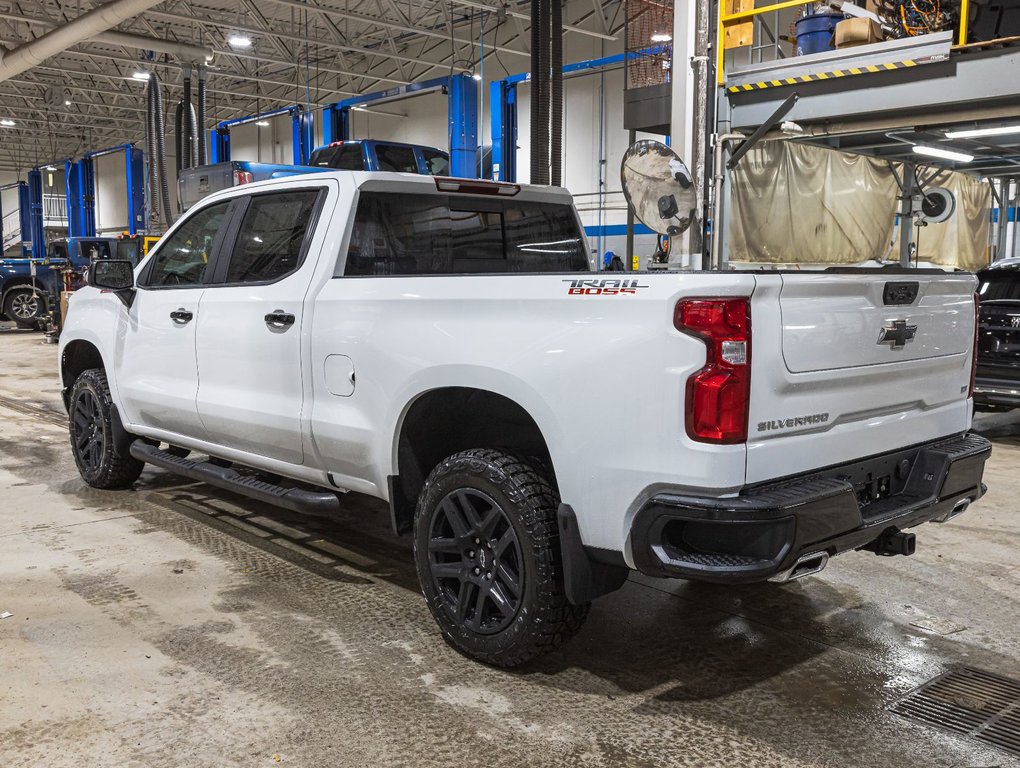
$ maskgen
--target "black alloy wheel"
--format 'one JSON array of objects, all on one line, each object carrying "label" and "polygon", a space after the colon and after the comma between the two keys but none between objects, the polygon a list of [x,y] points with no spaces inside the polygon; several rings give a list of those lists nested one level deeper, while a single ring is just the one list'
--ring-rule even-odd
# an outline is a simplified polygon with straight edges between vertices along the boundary
[{"label": "black alloy wheel", "polygon": [[433,520],[428,544],[430,569],[434,585],[451,612],[465,627],[479,634],[493,634],[501,631],[511,624],[520,609],[524,574],[524,564],[519,540],[508,517],[493,499],[479,490],[467,488],[454,491],[443,499]]},{"label": "black alloy wheel", "polygon": [[418,497],[414,529],[414,556],[423,596],[447,643],[468,657],[498,667],[515,667],[560,646],[580,630],[591,604],[572,605],[565,595],[557,516],[560,501],[550,468],[540,460],[501,449],[475,448],[452,454],[432,469]]},{"label": "black alloy wheel", "polygon": [[86,473],[98,473],[102,466],[107,446],[103,422],[103,417],[98,398],[90,389],[82,389],[78,394],[73,404],[72,421],[73,438],[77,454]]},{"label": "black alloy wheel", "polygon": [[72,451],[79,473],[89,486],[104,489],[122,489],[130,487],[143,471],[144,463],[134,458],[127,452],[126,445],[118,445],[115,426],[116,408],[113,403],[105,372],[101,369],[89,369],[82,372],[73,383],[69,398],[69,434]]}]

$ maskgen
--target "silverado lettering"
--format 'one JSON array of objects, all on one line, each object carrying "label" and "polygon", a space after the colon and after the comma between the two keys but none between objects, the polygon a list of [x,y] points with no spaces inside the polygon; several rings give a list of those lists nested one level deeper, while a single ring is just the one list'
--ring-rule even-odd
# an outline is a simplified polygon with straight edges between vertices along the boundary
[{"label": "silverado lettering", "polygon": [[829,413],[823,413],[805,416],[759,422],[757,426],[757,431],[760,432],[826,423],[829,419]]}]

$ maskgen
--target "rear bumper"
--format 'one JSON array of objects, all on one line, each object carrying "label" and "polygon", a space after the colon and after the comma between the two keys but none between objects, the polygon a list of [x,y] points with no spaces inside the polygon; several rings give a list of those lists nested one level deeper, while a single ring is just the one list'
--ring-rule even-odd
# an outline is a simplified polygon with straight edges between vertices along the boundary
[{"label": "rear bumper", "polygon": [[763,581],[789,571],[803,557],[820,553],[830,556],[870,544],[890,529],[906,529],[932,520],[944,521],[961,512],[984,493],[983,468],[992,448],[988,440],[977,435],[967,434],[750,489],[730,498],[705,498],[675,494],[658,494],[647,501],[637,514],[631,527],[631,546],[636,568],[649,575],[732,583]]},{"label": "rear bumper", "polygon": [[973,395],[974,402],[978,405],[990,405],[1011,408],[1020,408],[1020,380],[1007,380],[986,378],[979,375],[975,379],[975,385]]}]

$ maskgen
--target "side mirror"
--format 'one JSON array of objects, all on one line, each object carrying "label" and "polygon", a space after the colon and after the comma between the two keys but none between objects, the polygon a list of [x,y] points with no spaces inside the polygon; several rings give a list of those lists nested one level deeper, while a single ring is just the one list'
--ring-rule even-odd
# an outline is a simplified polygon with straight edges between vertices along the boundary
[{"label": "side mirror", "polygon": [[133,302],[134,294],[134,277],[133,266],[130,260],[122,259],[101,259],[93,262],[88,268],[87,281],[90,286],[116,293],[119,299],[129,308]]}]

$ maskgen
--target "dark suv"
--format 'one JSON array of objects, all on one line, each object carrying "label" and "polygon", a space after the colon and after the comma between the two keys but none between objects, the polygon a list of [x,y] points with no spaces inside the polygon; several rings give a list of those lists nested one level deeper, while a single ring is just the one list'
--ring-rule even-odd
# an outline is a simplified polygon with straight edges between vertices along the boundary
[{"label": "dark suv", "polygon": [[1003,259],[978,272],[979,288],[978,352],[974,394],[975,407],[980,410],[1003,410],[1020,407],[1020,258]]}]

